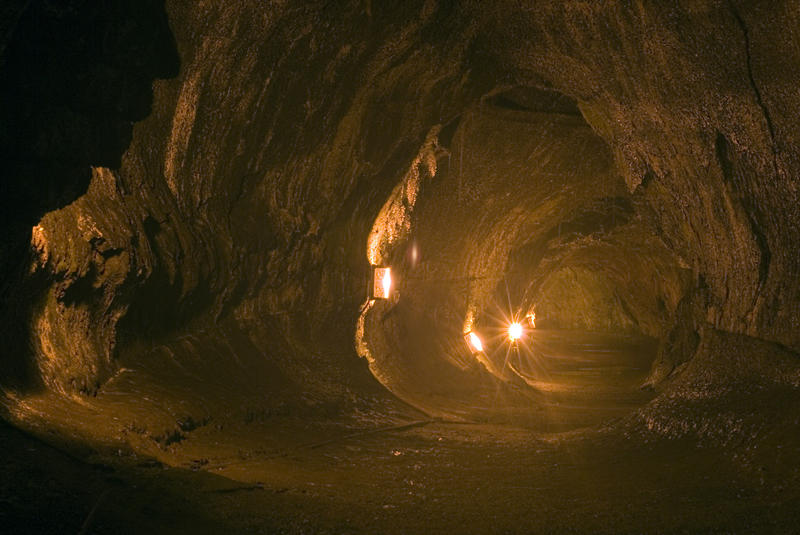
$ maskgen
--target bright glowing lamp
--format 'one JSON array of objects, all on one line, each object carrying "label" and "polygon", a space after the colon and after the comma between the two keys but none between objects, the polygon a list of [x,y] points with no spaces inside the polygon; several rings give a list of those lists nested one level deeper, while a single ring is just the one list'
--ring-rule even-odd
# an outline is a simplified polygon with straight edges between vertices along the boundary
[{"label": "bright glowing lamp", "polygon": [[390,267],[383,267],[373,266],[373,272],[371,298],[374,299],[389,299],[391,295],[392,280]]},{"label": "bright glowing lamp", "polygon": [[471,331],[464,335],[465,340],[473,353],[479,353],[483,351],[483,345],[481,339],[475,332]]},{"label": "bright glowing lamp", "polygon": [[384,295],[389,295],[391,290],[392,281],[390,268],[387,268],[384,273],[382,280],[382,288]]},{"label": "bright glowing lamp", "polygon": [[517,322],[509,324],[508,331],[508,337],[511,342],[515,342],[521,338],[523,333],[523,328],[521,324]]}]

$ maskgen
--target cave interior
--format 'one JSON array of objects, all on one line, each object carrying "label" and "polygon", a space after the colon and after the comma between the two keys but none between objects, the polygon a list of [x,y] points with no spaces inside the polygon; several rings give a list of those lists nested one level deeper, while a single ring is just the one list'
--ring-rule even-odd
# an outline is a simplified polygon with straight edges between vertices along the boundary
[{"label": "cave interior", "polygon": [[800,6],[789,0],[607,1],[348,1],[12,0],[0,12],[0,224],[0,330],[4,342],[0,357],[0,524],[20,533],[780,533],[800,530],[800,33]]}]

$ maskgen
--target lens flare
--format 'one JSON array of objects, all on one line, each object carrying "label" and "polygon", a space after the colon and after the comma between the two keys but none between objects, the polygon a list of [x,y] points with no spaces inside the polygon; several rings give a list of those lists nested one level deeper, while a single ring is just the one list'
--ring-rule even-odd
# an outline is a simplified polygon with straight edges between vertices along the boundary
[{"label": "lens flare", "polygon": [[521,338],[523,333],[523,328],[521,324],[517,322],[509,324],[508,331],[508,336],[510,341],[514,342]]}]

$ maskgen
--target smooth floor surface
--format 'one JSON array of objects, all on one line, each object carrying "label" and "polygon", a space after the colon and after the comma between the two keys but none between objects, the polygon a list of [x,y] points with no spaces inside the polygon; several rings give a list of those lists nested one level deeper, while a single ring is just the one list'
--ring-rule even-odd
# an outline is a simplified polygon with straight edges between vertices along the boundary
[{"label": "smooth floor surface", "polygon": [[567,430],[554,431],[509,425],[421,420],[361,428],[287,417],[278,422],[223,426],[207,425],[178,442],[163,446],[155,456],[129,450],[64,453],[9,427],[2,427],[3,483],[0,487],[0,520],[15,533],[481,533],[716,533],[793,532],[800,523],[800,476],[796,468],[800,450],[781,439],[723,447],[688,438],[676,440],[631,431],[629,414],[650,395],[638,387],[646,372],[645,357],[630,344],[609,344],[609,337],[543,332],[535,345],[542,371],[538,379],[551,402],[541,409],[551,421],[569,424]]}]

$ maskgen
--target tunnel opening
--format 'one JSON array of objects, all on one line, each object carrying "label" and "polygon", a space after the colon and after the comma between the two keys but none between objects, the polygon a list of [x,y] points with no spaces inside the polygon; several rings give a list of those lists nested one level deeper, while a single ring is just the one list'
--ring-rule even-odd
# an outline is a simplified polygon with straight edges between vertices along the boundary
[{"label": "tunnel opening", "polygon": [[[686,274],[649,226],[640,196],[630,192],[616,170],[610,149],[585,121],[570,97],[542,87],[518,87],[490,94],[461,114],[457,125],[432,129],[423,148],[376,218],[366,247],[370,264],[391,265],[396,286],[389,299],[367,301],[358,323],[356,344],[378,380],[397,396],[433,416],[470,420],[520,422],[552,429],[584,425],[624,414],[652,398],[652,392],[643,389],[656,357],[658,342],[672,320],[677,298],[685,292]],[[524,332],[509,340],[509,324],[524,322]],[[570,406],[570,415],[558,415],[553,408]],[[601,417],[603,402],[609,410]]]}]

